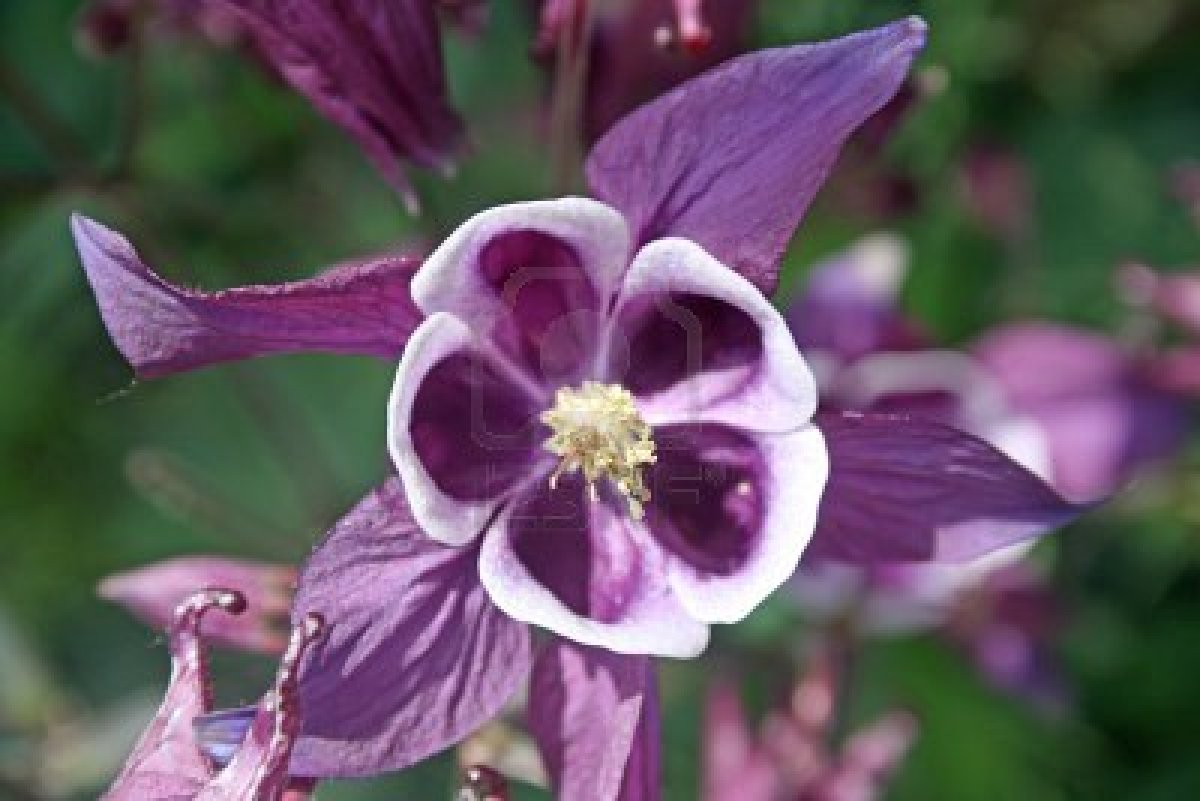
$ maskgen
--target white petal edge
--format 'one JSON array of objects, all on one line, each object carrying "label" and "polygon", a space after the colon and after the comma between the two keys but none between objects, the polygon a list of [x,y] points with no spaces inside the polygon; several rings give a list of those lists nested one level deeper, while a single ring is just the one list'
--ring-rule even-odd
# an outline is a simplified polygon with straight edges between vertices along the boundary
[{"label": "white petal edge", "polygon": [[639,295],[675,292],[706,296],[734,306],[749,315],[762,333],[763,354],[758,378],[746,391],[714,403],[714,399],[727,388],[729,377],[718,373],[701,373],[655,395],[638,399],[640,409],[650,425],[693,422],[718,422],[757,432],[787,432],[801,427],[813,417],[818,403],[817,385],[784,319],[759,289],[735,271],[719,262],[698,244],[682,238],[666,238],[650,242],[637,253],[619,290],[622,302]]},{"label": "white petal edge", "polygon": [[410,336],[397,369],[388,403],[386,436],[389,454],[401,480],[410,509],[416,522],[429,537],[446,545],[459,546],[471,541],[482,531],[499,500],[473,503],[454,499],[441,492],[423,465],[413,445],[410,428],[414,400],[430,370],[452,353],[471,351],[472,331],[464,322],[451,314],[437,313],[425,319]]},{"label": "white petal edge", "polygon": [[[709,638],[709,625],[690,617],[665,583],[655,588],[656,597],[645,600],[633,609],[630,617],[618,623],[606,623],[579,616],[529,573],[508,543],[507,526],[512,507],[500,514],[484,536],[479,559],[480,579],[493,603],[513,619],[540,626],[570,640],[624,654],[645,655],[686,659],[698,656],[706,649]],[[645,559],[661,559],[661,551],[642,528],[637,546]],[[661,568],[650,567],[651,573],[662,580]]]},{"label": "white petal edge", "polygon": [[815,529],[820,500],[829,475],[828,453],[823,435],[815,425],[809,424],[797,431],[783,434],[764,434],[753,437],[764,456],[767,506],[757,546],[740,569],[728,576],[701,573],[680,558],[673,558],[669,570],[669,582],[684,608],[695,618],[710,623],[735,623],[745,618],[775,590],[791,577]]},{"label": "white petal edge", "polygon": [[602,202],[580,197],[567,197],[558,199],[522,202],[495,207],[478,213],[459,226],[424,262],[412,280],[411,290],[414,303],[427,314],[451,312],[475,325],[486,324],[499,312],[499,300],[490,288],[486,287],[475,269],[480,252],[497,234],[528,229],[551,235],[571,245],[579,256],[582,268],[593,282],[602,299],[610,296],[626,267],[632,245],[628,227],[621,213]]}]

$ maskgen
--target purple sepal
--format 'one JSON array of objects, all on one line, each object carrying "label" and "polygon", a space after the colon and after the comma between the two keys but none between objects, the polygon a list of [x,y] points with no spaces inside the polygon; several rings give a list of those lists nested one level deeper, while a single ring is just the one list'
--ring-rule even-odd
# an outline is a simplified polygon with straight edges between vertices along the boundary
[{"label": "purple sepal", "polygon": [[896,415],[847,412],[818,414],[815,422],[825,437],[830,459],[830,477],[821,501],[816,530],[803,558],[859,562],[910,561],[963,562],[1036,536],[1070,521],[1089,507],[1067,502],[1043,481],[982,440],[933,421]]},{"label": "purple sepal", "polygon": [[409,298],[408,284],[420,263],[416,258],[391,256],[338,265],[310,279],[269,286],[251,286],[214,292],[190,290],[167,283],[142,261],[130,243],[118,233],[77,213],[70,220],[77,248],[110,338],[140,378],[151,378],[221,362],[271,354],[312,351],[397,358],[409,334],[423,317]]},{"label": "purple sepal", "polygon": [[305,710],[303,734],[293,754],[292,771],[297,776],[327,777],[368,775],[401,769],[457,742],[498,712],[528,672],[531,660],[528,628],[504,615],[491,602],[478,579],[476,547],[447,547],[428,538],[412,520],[399,480],[392,478],[361,501],[330,532],[302,570],[293,616],[320,611],[331,623],[326,641],[312,653],[301,674],[299,691]]},{"label": "purple sepal", "polygon": [[776,287],[779,260],[802,216],[830,170],[846,137],[896,93],[925,38],[926,24],[914,17],[829,42],[762,51],[732,60],[629,114],[594,146],[585,171],[594,195],[624,212],[638,244],[670,235],[690,239],[769,293]]},{"label": "purple sepal", "polygon": [[323,635],[324,625],[319,615],[307,615],[293,630],[273,687],[247,717],[239,711],[226,736],[237,736],[237,741],[221,751],[216,769],[192,728],[193,720],[206,717],[211,703],[207,666],[200,634],[201,618],[213,607],[238,615],[246,609],[246,599],[235,590],[205,589],[192,594],[178,606],[168,629],[172,662],[171,680],[161,706],[102,801],[304,801],[316,786],[313,780],[292,778],[288,771],[289,756],[300,725],[300,710],[296,689],[296,670],[305,652]]},{"label": "purple sepal", "polygon": [[207,760],[195,746],[191,726],[193,718],[207,711],[210,703],[206,659],[199,631],[202,617],[216,607],[227,613],[237,614],[245,609],[245,599],[235,592],[213,589],[195,593],[179,605],[167,630],[172,666],[170,682],[158,711],[133,749],[126,763],[101,801],[185,801],[194,797],[212,774]]},{"label": "purple sepal", "polygon": [[579,801],[654,801],[660,798],[660,722],[655,671],[649,657],[622,655],[556,638],[538,654],[530,681],[528,725],[541,751],[557,798]]},{"label": "purple sepal", "polygon": [[462,138],[462,123],[448,102],[435,4],[426,0],[345,0],[335,3],[312,0],[214,0],[234,14],[259,55],[322,114],[354,137],[383,176],[402,196],[413,212],[419,205],[401,166],[402,160],[445,171],[451,169],[451,156]]}]

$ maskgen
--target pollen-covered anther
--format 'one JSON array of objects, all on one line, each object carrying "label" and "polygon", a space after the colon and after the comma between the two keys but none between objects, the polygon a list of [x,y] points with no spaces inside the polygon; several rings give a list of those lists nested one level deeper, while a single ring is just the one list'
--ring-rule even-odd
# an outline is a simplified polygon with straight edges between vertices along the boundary
[{"label": "pollen-covered anther", "polygon": [[541,419],[553,431],[544,446],[561,459],[549,480],[551,488],[556,487],[558,478],[564,473],[576,470],[581,471],[594,498],[596,481],[606,477],[627,500],[631,517],[641,519],[644,514],[643,504],[651,498],[643,480],[643,468],[656,461],[655,445],[651,437],[651,428],[642,418],[630,393],[621,386],[587,381],[579,388],[561,388],[557,391],[553,407],[542,414]]}]

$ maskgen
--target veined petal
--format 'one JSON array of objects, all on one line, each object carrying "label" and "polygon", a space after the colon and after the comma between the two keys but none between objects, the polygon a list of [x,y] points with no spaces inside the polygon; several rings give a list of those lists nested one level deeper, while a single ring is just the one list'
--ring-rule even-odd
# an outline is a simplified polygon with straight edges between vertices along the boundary
[{"label": "veined petal", "polygon": [[696,244],[678,238],[651,242],[635,256],[620,292],[620,306],[611,330],[608,360],[610,374],[637,396],[640,410],[651,425],[682,422],[719,422],[759,431],[788,432],[806,425],[817,407],[817,386],[783,319],[753,284],[725,267]]},{"label": "veined petal", "polygon": [[660,721],[655,672],[649,657],[621,655],[555,638],[538,656],[532,673],[528,714],[529,726],[543,756],[557,798],[575,801],[657,801],[660,797]]},{"label": "veined petal", "polygon": [[578,473],[561,476],[554,489],[538,481],[496,517],[483,539],[479,563],[479,576],[493,602],[513,618],[542,626],[574,641],[619,652],[689,658],[701,653],[708,642],[708,626],[688,616],[668,585],[666,558],[642,523],[630,519],[624,500],[611,497],[606,485],[596,485],[602,497],[591,500]]},{"label": "veined petal", "polygon": [[462,123],[448,103],[437,18],[433,4],[425,0],[343,0],[334,4],[312,0],[214,0],[219,7],[231,10],[252,40],[259,55],[322,114],[354,137],[382,174],[415,209],[416,199],[400,165],[404,159],[426,167],[447,169],[462,134]]},{"label": "veined petal", "polygon": [[448,545],[461,545],[477,537],[493,514],[499,501],[550,456],[540,450],[546,434],[537,414],[545,406],[540,387],[528,387],[505,360],[472,347],[475,337],[465,320],[446,313],[434,313],[413,333],[398,368],[388,406],[388,446],[404,487],[414,519],[429,536]]},{"label": "veined petal", "polygon": [[339,265],[311,279],[270,286],[251,286],[209,293],[173,286],[154,273],[122,235],[80,215],[72,216],[72,229],[79,254],[112,341],[141,378],[151,378],[217,363],[271,354],[311,351],[393,357],[400,353],[407,337],[422,317],[408,296],[408,284],[419,262],[407,256],[384,257]]},{"label": "veined petal", "polygon": [[601,318],[629,257],[629,233],[620,214],[604,204],[584,198],[571,197],[554,200],[517,203],[480,212],[462,225],[429,257],[413,281],[413,298],[425,313],[449,312],[468,322],[481,338],[492,340],[520,368],[551,385],[574,382],[588,368]]},{"label": "veined petal", "polygon": [[744,618],[793,573],[816,527],[818,506],[830,467],[821,431],[811,424],[788,434],[755,435],[718,425],[680,425],[656,429],[660,458],[648,473],[651,498],[646,508],[646,523],[658,544],[672,557],[669,562],[670,585],[689,615],[709,623],[734,623]]},{"label": "veined petal", "polygon": [[595,145],[585,167],[593,195],[619,209],[630,223],[637,244],[672,235],[693,240],[769,294],[776,285],[780,257],[804,213],[833,164],[845,138],[895,94],[925,39],[926,24],[914,17],[829,42],[762,51],[730,61],[631,113]]},{"label": "veined petal", "polygon": [[106,577],[99,585],[98,592],[103,598],[122,605],[147,624],[157,629],[166,627],[177,606],[199,588],[220,588],[238,591],[245,597],[248,614],[233,616],[205,616],[201,626],[202,633],[215,642],[238,648],[266,653],[279,653],[285,646],[284,625],[273,625],[285,621],[290,605],[291,588],[295,580],[296,569],[288,566],[211,556],[192,556],[172,559]]},{"label": "veined petal", "polygon": [[402,769],[458,741],[498,712],[530,670],[531,658],[528,630],[495,607],[479,583],[476,547],[448,547],[426,537],[412,518],[399,481],[393,478],[363,500],[336,525],[309,560],[301,575],[293,614],[296,621],[313,611],[331,622],[326,639],[301,666],[299,697],[304,712],[303,733],[290,762],[293,775],[315,777],[360,776]]},{"label": "veined petal", "polygon": [[819,414],[815,422],[825,436],[830,462],[829,480],[821,501],[816,530],[805,557],[862,562],[899,561],[966,561],[1034,537],[1068,522],[1088,508],[1067,502],[1040,479],[982,440],[931,421],[884,414]]},{"label": "veined petal", "polygon": [[199,632],[201,618],[214,607],[235,615],[245,609],[245,600],[237,593],[224,590],[204,590],[194,593],[178,607],[168,631],[172,663],[171,679],[159,710],[138,741],[121,772],[103,797],[103,801],[145,801],[149,799],[189,801],[210,777],[211,771],[206,759],[194,742],[191,723],[196,716],[208,711],[210,702],[206,661]]}]

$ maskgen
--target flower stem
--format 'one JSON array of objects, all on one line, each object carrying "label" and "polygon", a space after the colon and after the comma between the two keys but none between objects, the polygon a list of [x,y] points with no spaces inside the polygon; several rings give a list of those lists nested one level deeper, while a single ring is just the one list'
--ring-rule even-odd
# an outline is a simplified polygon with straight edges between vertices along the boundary
[{"label": "flower stem", "polygon": [[578,0],[573,18],[561,26],[558,37],[550,114],[551,191],[556,195],[569,193],[577,184],[583,152],[582,131],[584,96],[593,21],[590,1]]}]

